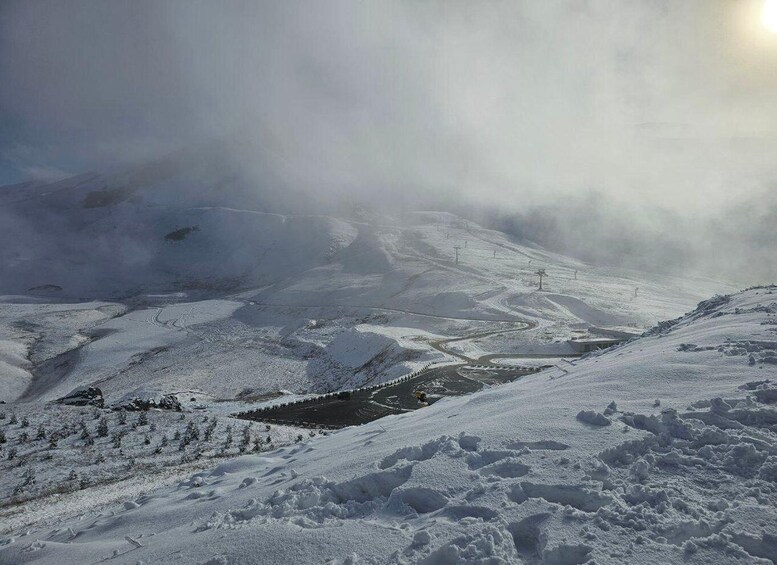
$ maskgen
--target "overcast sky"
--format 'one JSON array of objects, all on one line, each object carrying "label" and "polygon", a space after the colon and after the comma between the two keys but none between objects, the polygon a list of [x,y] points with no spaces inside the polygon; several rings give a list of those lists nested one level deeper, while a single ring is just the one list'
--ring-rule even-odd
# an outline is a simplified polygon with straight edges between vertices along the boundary
[{"label": "overcast sky", "polygon": [[773,206],[777,171],[777,37],[759,25],[761,0],[580,0],[364,2],[142,1],[4,0],[0,5],[0,183],[61,176],[154,157],[204,138],[253,132],[280,148],[278,170],[301,189],[363,195],[410,192],[445,198],[494,202],[507,208],[552,203],[595,192],[638,213],[665,210],[695,219],[718,216],[734,204],[764,197]]}]

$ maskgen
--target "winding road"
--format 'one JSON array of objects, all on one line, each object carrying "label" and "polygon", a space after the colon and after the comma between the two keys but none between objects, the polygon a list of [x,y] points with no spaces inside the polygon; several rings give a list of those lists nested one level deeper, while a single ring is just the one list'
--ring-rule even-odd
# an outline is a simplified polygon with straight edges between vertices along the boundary
[{"label": "winding road", "polygon": [[[326,397],[237,414],[238,418],[304,427],[339,428],[367,423],[386,416],[411,411],[429,405],[446,396],[459,396],[472,393],[489,386],[494,386],[513,381],[525,375],[536,373],[542,368],[516,367],[490,364],[490,360],[498,356],[520,358],[522,354],[488,354],[475,359],[447,348],[448,344],[506,333],[529,330],[536,327],[536,323],[523,321],[520,328],[473,333],[465,336],[429,341],[430,346],[443,353],[461,359],[462,363],[431,368],[408,379],[402,379],[378,388],[362,388]],[[415,396],[418,391],[426,392],[426,403],[421,404]]]}]

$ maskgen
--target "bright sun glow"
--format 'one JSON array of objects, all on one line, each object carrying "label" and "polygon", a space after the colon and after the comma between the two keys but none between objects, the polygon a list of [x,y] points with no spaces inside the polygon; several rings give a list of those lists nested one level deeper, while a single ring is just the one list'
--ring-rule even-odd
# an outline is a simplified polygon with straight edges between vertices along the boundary
[{"label": "bright sun glow", "polygon": [[763,26],[769,31],[773,33],[777,33],[777,0],[765,0],[762,10],[761,19]]}]

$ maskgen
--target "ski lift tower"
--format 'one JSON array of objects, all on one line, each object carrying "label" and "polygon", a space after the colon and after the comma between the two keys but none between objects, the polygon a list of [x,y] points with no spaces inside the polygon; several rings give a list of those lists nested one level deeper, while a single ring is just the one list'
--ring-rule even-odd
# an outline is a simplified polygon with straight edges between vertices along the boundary
[{"label": "ski lift tower", "polygon": [[541,268],[535,274],[539,276],[539,290],[542,290],[542,287],[543,277],[547,276],[545,269]]}]

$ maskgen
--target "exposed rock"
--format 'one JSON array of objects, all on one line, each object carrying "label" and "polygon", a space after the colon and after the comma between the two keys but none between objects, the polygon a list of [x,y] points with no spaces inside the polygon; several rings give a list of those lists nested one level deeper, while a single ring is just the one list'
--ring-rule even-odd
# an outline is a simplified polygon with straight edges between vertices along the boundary
[{"label": "exposed rock", "polygon": [[177,397],[173,394],[167,394],[158,399],[143,399],[135,397],[121,402],[111,407],[115,410],[142,411],[155,408],[176,411],[182,411],[182,407]]},{"label": "exposed rock", "polygon": [[76,406],[81,406],[92,405],[100,408],[104,407],[104,400],[102,392],[99,388],[90,386],[76,389],[65,396],[57,400],[58,403]]}]

